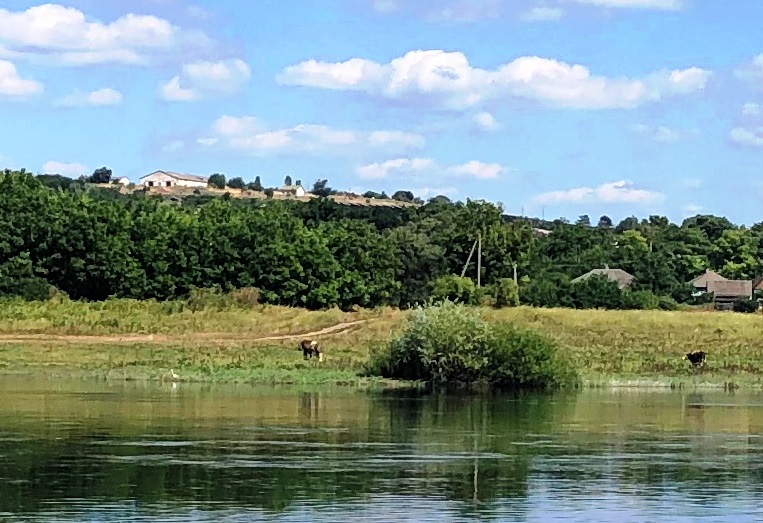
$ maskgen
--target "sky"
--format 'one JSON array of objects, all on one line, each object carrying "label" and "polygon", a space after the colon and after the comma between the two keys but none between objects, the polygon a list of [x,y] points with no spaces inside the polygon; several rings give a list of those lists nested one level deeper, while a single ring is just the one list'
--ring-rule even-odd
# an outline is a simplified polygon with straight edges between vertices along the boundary
[{"label": "sky", "polygon": [[61,4],[3,0],[0,13],[0,167],[79,177],[103,166],[134,181],[157,169],[209,176],[217,172],[251,181],[258,175],[265,186],[280,186],[287,174],[308,188],[324,177],[333,189],[358,192],[410,190],[424,199],[443,193],[454,200],[482,199],[503,204],[505,213],[574,220],[584,213],[592,218],[664,215],[677,222],[699,213],[722,215],[741,225],[763,221],[763,30],[763,2],[759,0],[195,0],[71,0]]}]

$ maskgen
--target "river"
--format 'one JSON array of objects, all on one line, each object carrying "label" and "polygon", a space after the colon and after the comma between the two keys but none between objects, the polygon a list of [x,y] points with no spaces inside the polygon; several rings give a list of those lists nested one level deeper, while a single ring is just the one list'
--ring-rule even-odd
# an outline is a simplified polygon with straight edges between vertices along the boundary
[{"label": "river", "polygon": [[314,388],[225,385],[116,383],[0,377],[0,521],[439,521],[573,521],[586,522],[709,521],[763,521],[763,397],[756,394],[631,390],[601,390],[549,395],[431,396],[397,392],[361,392],[346,388]]}]

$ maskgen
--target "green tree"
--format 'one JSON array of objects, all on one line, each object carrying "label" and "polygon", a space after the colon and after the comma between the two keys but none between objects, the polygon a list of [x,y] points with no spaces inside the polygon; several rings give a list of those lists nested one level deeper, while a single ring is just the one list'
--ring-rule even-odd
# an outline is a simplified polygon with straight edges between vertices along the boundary
[{"label": "green tree", "polygon": [[111,180],[112,174],[112,170],[106,167],[102,167],[95,170],[92,174],[90,178],[91,183],[102,184],[108,184]]},{"label": "green tree", "polygon": [[209,177],[208,184],[211,188],[212,187],[219,189],[224,189],[226,185],[226,179],[225,175],[218,173],[214,173]]},{"label": "green tree", "polygon": [[244,180],[240,177],[236,177],[229,180],[228,179],[227,186],[230,188],[237,189],[241,189],[243,190],[246,186]]}]

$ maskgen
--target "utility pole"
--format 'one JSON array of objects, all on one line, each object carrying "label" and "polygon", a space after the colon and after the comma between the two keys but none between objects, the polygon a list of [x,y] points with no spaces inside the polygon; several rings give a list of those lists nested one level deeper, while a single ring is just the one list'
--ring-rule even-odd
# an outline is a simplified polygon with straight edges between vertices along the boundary
[{"label": "utility pole", "polygon": [[481,233],[482,232],[478,233],[478,248],[477,269],[477,288],[480,288],[481,280]]},{"label": "utility pole", "polygon": [[518,286],[517,264],[515,261],[513,264],[513,270],[514,284]]},{"label": "utility pole", "polygon": [[469,264],[478,242],[476,241],[475,241],[469,255],[467,260],[463,268],[461,275],[461,277],[464,277],[467,268]]}]

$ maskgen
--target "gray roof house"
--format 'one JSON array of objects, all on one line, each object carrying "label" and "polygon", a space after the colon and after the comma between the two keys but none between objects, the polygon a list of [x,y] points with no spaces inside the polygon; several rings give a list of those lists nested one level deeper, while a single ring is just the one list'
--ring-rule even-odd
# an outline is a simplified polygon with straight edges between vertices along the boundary
[{"label": "gray roof house", "polygon": [[634,276],[621,269],[614,269],[607,267],[600,269],[594,269],[572,280],[572,283],[580,282],[595,275],[602,275],[615,282],[621,290],[630,286],[635,278]]}]

